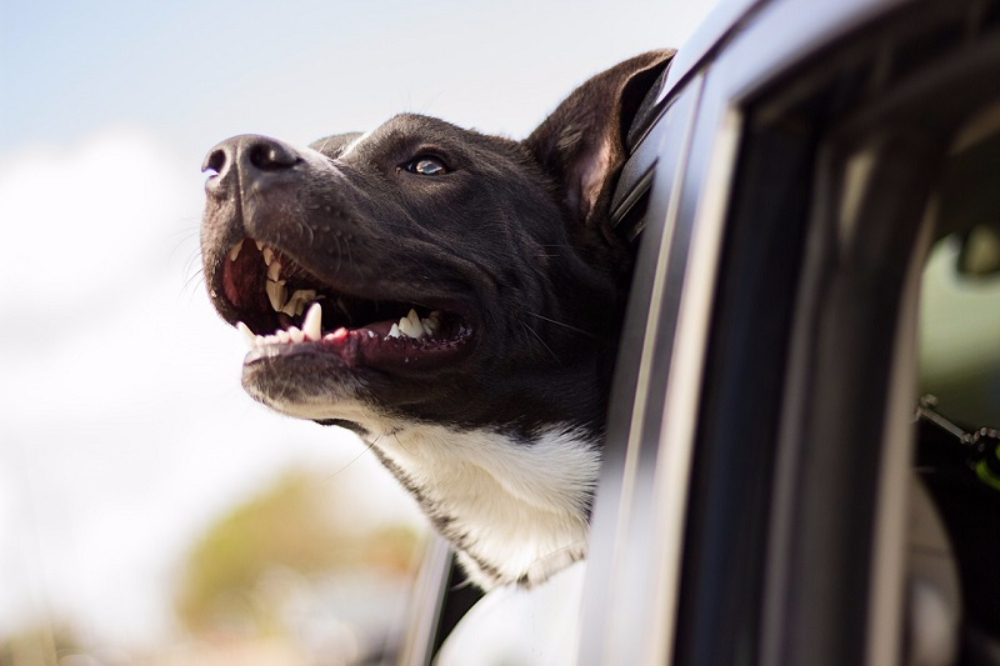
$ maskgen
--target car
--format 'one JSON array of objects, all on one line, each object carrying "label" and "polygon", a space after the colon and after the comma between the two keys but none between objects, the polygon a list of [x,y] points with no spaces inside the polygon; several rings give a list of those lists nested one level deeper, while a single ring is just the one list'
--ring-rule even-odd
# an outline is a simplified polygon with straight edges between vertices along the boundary
[{"label": "car", "polygon": [[[613,206],[617,228],[637,244],[637,261],[612,393],[605,456],[593,510],[589,554],[559,612],[541,601],[545,623],[512,633],[495,612],[467,625],[485,601],[461,584],[446,546],[427,559],[421,601],[401,663],[430,664],[447,640],[468,646],[448,663],[490,663],[483,654],[492,626],[508,645],[569,644],[557,659],[544,650],[528,651],[527,663],[724,665],[1000,664],[1000,438],[992,427],[1000,424],[1000,0],[735,0],[719,5],[653,86],[628,135],[631,156],[622,173]],[[552,612],[574,620],[569,634],[552,635]]]}]

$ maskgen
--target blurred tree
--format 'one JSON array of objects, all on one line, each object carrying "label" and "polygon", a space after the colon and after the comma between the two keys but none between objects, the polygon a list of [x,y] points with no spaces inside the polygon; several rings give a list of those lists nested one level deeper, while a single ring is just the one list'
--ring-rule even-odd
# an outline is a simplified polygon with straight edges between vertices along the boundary
[{"label": "blurred tree", "polygon": [[75,631],[66,624],[60,623],[41,623],[36,626],[25,628],[20,631],[0,637],[0,666],[57,666],[61,657],[78,649],[79,643]]},{"label": "blurred tree", "polygon": [[330,475],[293,468],[280,476],[273,484],[217,521],[193,548],[185,564],[175,602],[176,614],[185,628],[196,634],[223,632],[265,636],[283,632],[282,605],[276,597],[275,581],[279,579],[289,592],[295,587],[289,580],[307,581],[327,573],[374,568],[379,575],[399,577],[411,573],[419,534],[410,525],[392,524],[373,527],[355,524],[350,515],[350,498],[338,496],[336,484],[330,482]]}]

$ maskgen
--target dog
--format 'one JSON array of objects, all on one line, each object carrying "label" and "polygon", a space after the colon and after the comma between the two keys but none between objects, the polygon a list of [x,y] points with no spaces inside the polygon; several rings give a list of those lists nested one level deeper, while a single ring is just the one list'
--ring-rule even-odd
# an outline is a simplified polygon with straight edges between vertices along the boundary
[{"label": "dog", "polygon": [[599,469],[610,381],[631,270],[632,249],[611,230],[608,208],[626,153],[622,140],[643,97],[674,53],[660,50],[629,59],[584,82],[522,142],[484,134],[421,115],[401,113],[370,132],[332,135],[301,149],[264,136],[240,135],[222,142],[209,151],[202,169],[208,173],[201,243],[206,282],[212,302],[222,318],[245,333],[250,349],[242,368],[242,385],[253,398],[283,414],[354,430],[419,503],[437,529],[452,543],[469,578],[485,590],[512,583],[530,587],[585,555],[591,501]]}]

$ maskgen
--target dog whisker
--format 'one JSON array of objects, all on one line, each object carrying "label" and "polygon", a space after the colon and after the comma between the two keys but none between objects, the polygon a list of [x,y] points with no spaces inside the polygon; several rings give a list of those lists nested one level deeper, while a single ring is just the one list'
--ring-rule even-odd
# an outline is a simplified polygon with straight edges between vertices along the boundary
[{"label": "dog whisker", "polygon": [[204,270],[200,263],[201,262],[196,263],[198,258],[194,256],[185,261],[183,269],[183,273],[188,276],[185,281],[185,283],[189,282],[193,276],[204,275]]},{"label": "dog whisker", "polygon": [[410,451],[403,439],[400,438],[398,431],[394,431],[389,433],[393,438],[399,446],[401,448],[409,453]]},{"label": "dog whisker", "polygon": [[[582,553],[586,544],[586,539],[582,539],[570,543],[544,554],[535,559],[533,564],[539,564],[555,558],[568,551],[574,550],[578,550]],[[580,558],[573,558],[575,560]]]},{"label": "dog whisker", "polygon": [[534,336],[552,357],[555,361],[559,362],[560,360],[558,356],[554,352],[545,342],[537,332],[527,324],[524,322],[519,322],[522,328]]},{"label": "dog whisker", "polygon": [[361,440],[364,446],[362,451],[359,454],[343,465],[337,470],[325,479],[327,481],[331,481],[346,471],[360,460],[362,457],[371,452],[374,446],[374,442],[368,442]]},{"label": "dog whisker", "polygon": [[542,315],[538,313],[527,311],[526,313],[530,315],[557,325],[594,339],[600,339],[598,336],[588,331]]},{"label": "dog whisker", "polygon": [[205,283],[203,270],[199,268],[185,279],[181,292],[182,294],[186,292],[190,291],[190,296],[193,297],[197,289]]}]

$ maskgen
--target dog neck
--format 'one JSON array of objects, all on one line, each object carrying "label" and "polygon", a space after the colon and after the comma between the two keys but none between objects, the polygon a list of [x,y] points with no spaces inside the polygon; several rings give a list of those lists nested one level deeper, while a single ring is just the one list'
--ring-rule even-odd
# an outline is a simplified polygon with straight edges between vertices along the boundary
[{"label": "dog neck", "polygon": [[590,502],[601,459],[597,439],[593,434],[574,428],[552,428],[526,440],[488,430],[455,430],[437,425],[413,425],[403,428],[383,430],[366,438],[386,466],[414,496],[441,533],[457,547],[459,557],[473,582],[486,589],[509,583],[531,586],[585,555]]}]

